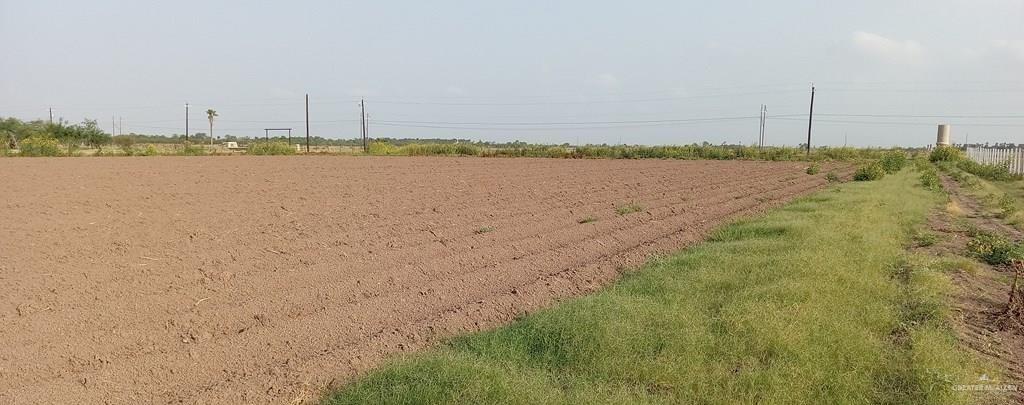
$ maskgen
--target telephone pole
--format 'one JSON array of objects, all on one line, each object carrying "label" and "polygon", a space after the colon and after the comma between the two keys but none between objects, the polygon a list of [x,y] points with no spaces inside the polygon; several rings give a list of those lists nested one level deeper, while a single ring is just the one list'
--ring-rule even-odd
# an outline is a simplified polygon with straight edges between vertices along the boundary
[{"label": "telephone pole", "polygon": [[764,145],[765,134],[766,114],[766,105],[762,104],[761,107],[760,114],[759,137],[758,143],[759,149],[763,149]]},{"label": "telephone pole", "polygon": [[305,96],[305,112],[306,134],[306,153],[308,154],[310,151],[310,144],[309,121],[309,99],[308,92]]},{"label": "telephone pole", "polygon": [[815,87],[812,82],[810,105],[808,126],[808,130],[806,148],[806,153],[809,158],[811,144],[811,139],[813,116],[813,112],[815,91]]},{"label": "telephone pole", "polygon": [[367,99],[359,99],[359,130],[362,136],[362,152],[366,153],[370,150],[367,144]]},{"label": "telephone pole", "polygon": [[51,106],[49,109],[49,123],[52,124],[53,122],[53,110]]},{"label": "telephone pole", "polygon": [[185,106],[185,141],[186,145],[188,143],[189,129],[189,108],[190,106],[186,101]]}]

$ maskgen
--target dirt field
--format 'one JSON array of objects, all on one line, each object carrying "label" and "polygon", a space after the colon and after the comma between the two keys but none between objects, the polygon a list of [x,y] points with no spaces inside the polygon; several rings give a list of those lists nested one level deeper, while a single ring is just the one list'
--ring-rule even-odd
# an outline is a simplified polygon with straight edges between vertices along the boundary
[{"label": "dirt field", "polygon": [[[417,349],[453,334],[493,327],[562,298],[590,292],[655,254],[677,250],[724,221],[772,207],[825,185],[824,174],[807,176],[804,163],[380,157],[155,157],[115,158],[0,159],[0,208],[0,356],[0,403],[285,403],[318,397],[323,388],[379,363],[385,355]],[[643,207],[642,211],[619,216],[615,208],[631,202]]]}]

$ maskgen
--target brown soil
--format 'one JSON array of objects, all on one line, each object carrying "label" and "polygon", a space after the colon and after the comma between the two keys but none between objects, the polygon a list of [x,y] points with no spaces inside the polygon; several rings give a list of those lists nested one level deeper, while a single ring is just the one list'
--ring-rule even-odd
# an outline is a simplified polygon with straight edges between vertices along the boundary
[{"label": "brown soil", "polygon": [[[1012,277],[1014,270],[1011,266],[991,266],[978,262],[976,271],[961,271],[954,273],[953,278],[956,287],[956,308],[957,332],[962,342],[987,362],[1006,371],[1005,383],[1024,387],[1024,331],[1014,327],[1007,328],[1005,320],[1001,315],[1005,312],[1009,296],[1010,286],[1008,282]],[[939,244],[924,249],[939,255],[966,255],[966,243],[970,240],[968,228],[973,227],[1019,239],[1019,231],[1004,224],[1000,219],[985,215],[981,204],[959,187],[958,183],[943,175],[943,187],[949,192],[950,198],[963,209],[963,217],[956,218],[944,211],[934,213],[929,219],[929,228],[944,236]],[[996,396],[991,399],[999,403],[1024,403],[1024,391],[1010,392],[1007,397]]]},{"label": "brown soil", "polygon": [[[449,158],[235,157],[156,157],[152,158],[0,159],[5,182],[0,201],[5,214],[0,226],[0,385],[0,403],[283,403],[318,398],[324,387],[379,364],[387,355],[422,348],[450,335],[496,327],[562,298],[585,294],[617,278],[621,270],[696,241],[722,222],[770,208],[826,185],[823,175],[809,176],[801,163]],[[643,211],[617,216],[615,207],[634,201]],[[596,222],[580,224],[584,217],[596,217]]]}]

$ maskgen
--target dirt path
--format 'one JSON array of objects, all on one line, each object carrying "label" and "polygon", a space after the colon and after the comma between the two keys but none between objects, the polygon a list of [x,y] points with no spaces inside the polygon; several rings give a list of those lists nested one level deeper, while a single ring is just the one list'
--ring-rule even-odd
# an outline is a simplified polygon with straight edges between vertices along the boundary
[{"label": "dirt path", "polygon": [[[1003,330],[997,324],[996,315],[1004,309],[1008,298],[1009,286],[1007,282],[1013,271],[1009,266],[991,266],[978,262],[976,271],[960,271],[953,274],[954,283],[957,287],[955,310],[959,337],[964,344],[978,354],[985,361],[1008,371],[1006,382],[1024,388],[1024,332],[1017,330]],[[934,213],[929,219],[929,227],[934,231],[943,235],[941,242],[925,249],[934,254],[946,256],[966,255],[969,238],[967,225],[1020,240],[1020,232],[997,218],[986,216],[982,204],[963,190],[958,183],[947,176],[941,174],[943,186],[950,195],[950,199],[962,209],[963,213],[959,219],[944,211]],[[1024,404],[1024,392],[1019,391],[1006,398],[1009,403]]]},{"label": "dirt path", "polygon": [[[0,349],[0,403],[285,403],[318,397],[324,386],[376,365],[389,354],[418,349],[449,335],[494,327],[566,297],[587,293],[615,279],[622,270],[700,239],[711,228],[735,217],[761,211],[825,186],[824,175],[808,176],[801,163],[444,158],[233,157],[160,157],[146,158],[0,159],[6,182],[0,200],[6,218],[0,223]],[[631,202],[642,205],[642,212],[618,216],[616,206]],[[597,222],[579,223],[588,216]]]}]

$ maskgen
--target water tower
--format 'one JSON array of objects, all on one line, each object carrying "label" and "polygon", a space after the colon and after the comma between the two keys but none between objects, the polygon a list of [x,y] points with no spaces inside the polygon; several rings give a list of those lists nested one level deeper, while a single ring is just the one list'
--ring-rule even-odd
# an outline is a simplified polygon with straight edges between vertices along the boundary
[{"label": "water tower", "polygon": [[951,146],[950,124],[939,124],[937,134],[936,146]]}]

